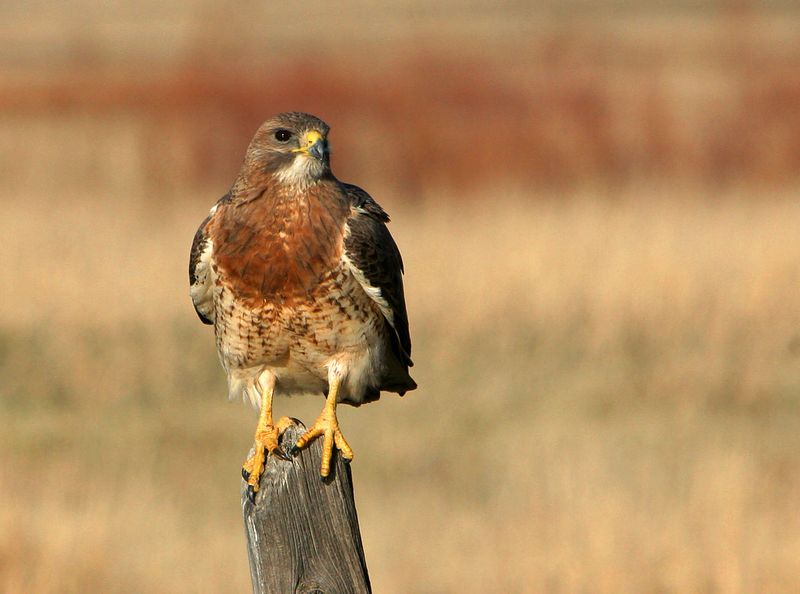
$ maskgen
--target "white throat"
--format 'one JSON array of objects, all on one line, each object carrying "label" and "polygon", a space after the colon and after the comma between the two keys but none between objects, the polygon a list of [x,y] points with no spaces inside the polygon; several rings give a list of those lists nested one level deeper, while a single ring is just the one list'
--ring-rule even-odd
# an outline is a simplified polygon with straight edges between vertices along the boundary
[{"label": "white throat", "polygon": [[300,154],[296,157],[289,166],[283,168],[277,171],[275,176],[281,183],[299,188],[305,188],[317,182],[322,176],[324,172],[324,164],[312,157]]}]

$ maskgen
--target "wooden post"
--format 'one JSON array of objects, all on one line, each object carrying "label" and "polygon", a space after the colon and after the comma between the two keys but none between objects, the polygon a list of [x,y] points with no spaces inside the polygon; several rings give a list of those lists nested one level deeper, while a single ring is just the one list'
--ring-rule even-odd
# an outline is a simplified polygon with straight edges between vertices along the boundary
[{"label": "wooden post", "polygon": [[[254,506],[246,496],[246,484],[243,480],[241,500],[245,525],[253,590],[255,594],[317,593],[324,594],[358,594],[371,592],[355,506],[350,468],[336,451],[329,477],[323,481],[319,475],[323,443],[320,437],[288,462],[269,455]],[[296,425],[288,428],[280,438],[281,447],[288,453],[306,428],[297,420]]]}]

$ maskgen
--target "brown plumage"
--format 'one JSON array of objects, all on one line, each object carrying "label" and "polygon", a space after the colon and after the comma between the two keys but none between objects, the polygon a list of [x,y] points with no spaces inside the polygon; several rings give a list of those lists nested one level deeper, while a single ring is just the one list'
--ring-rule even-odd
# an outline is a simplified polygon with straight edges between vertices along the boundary
[{"label": "brown plumage", "polygon": [[320,434],[325,436],[322,474],[327,475],[333,442],[347,458],[353,454],[339,431],[334,409],[337,401],[356,405],[377,399],[381,390],[402,393],[417,387],[409,375],[411,345],[402,284],[402,259],[386,225],[389,217],[364,190],[338,181],[330,171],[326,123],[305,113],[279,114],[262,125],[249,146],[242,169],[230,192],[215,205],[195,236],[190,259],[191,297],[201,321],[214,325],[220,359],[227,373],[230,397],[247,396],[262,409],[256,436],[256,455],[244,463],[251,494],[256,493],[265,450],[281,455],[276,438],[287,422],[272,423],[272,398],[275,393],[323,392],[328,395],[325,408],[315,424],[297,444],[301,447]]},{"label": "brown plumage", "polygon": [[254,199],[223,208],[209,225],[208,232],[214,243],[216,265],[225,271],[225,276],[237,298],[256,307],[265,300],[286,305],[301,302],[317,288],[324,277],[338,266],[341,259],[344,225],[349,213],[348,205],[336,197],[327,184],[309,188],[300,199],[269,185]]}]

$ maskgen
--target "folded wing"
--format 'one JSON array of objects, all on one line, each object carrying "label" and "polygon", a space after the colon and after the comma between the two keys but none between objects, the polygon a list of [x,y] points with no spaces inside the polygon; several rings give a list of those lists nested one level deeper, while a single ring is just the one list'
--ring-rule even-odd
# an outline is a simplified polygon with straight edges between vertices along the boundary
[{"label": "folded wing", "polygon": [[403,262],[396,244],[386,226],[389,218],[383,209],[362,189],[350,184],[342,184],[351,202],[351,214],[347,221],[347,229],[344,240],[345,256],[355,277],[369,296],[376,302],[392,330],[392,348],[399,362],[407,368],[413,365],[411,358],[411,343],[402,277],[403,271]]}]

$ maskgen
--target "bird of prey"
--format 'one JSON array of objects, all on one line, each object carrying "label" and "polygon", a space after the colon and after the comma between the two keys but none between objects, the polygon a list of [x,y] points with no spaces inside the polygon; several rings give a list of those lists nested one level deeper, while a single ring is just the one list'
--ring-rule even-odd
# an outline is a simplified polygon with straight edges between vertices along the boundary
[{"label": "bird of prey", "polygon": [[409,374],[411,345],[402,279],[403,265],[400,253],[386,226],[389,216],[362,188],[336,180],[329,165],[328,125],[312,115],[292,111],[270,118],[258,130],[248,148],[239,174],[230,190],[214,205],[194,236],[189,263],[190,293],[199,320],[214,327],[219,358],[226,372],[230,398],[247,397],[260,411],[253,454],[245,461],[242,472],[248,484],[248,495],[254,500],[268,453],[288,460],[277,440],[292,422],[287,416],[273,423],[272,406],[274,395],[321,392],[327,396],[322,412],[295,445],[300,449],[319,436],[324,437],[321,476],[328,476],[334,444],[347,461],[354,455],[339,428],[336,412],[337,402],[356,406],[379,399],[381,390],[403,394],[418,387]]}]

